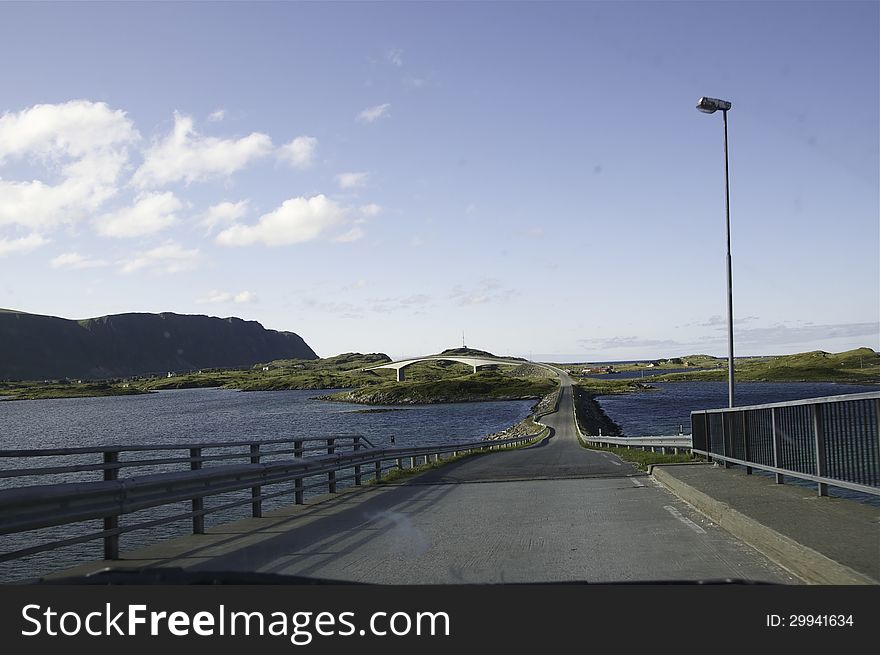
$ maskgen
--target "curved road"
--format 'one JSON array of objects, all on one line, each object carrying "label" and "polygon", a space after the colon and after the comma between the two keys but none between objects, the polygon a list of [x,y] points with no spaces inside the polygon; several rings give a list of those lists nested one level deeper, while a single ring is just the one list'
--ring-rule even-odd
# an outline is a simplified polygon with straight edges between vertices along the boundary
[{"label": "curved road", "polygon": [[416,584],[587,581],[591,582],[685,580],[737,578],[775,582],[797,582],[786,572],[715,525],[644,474],[609,454],[581,448],[574,433],[570,379],[559,371],[563,387],[559,411],[542,419],[554,433],[537,446],[473,456],[397,484],[347,491],[313,504],[286,508],[261,519],[250,519],[208,530],[208,535],[188,537],[145,549],[126,557],[131,565],[171,565],[213,570],[255,571],[390,584]]}]

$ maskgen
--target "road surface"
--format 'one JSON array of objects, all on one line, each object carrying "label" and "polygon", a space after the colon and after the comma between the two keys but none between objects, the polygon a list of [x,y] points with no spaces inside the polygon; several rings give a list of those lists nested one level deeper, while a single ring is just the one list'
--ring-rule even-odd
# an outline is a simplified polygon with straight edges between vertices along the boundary
[{"label": "road surface", "polygon": [[713,524],[640,471],[608,453],[584,449],[578,443],[573,424],[571,381],[563,375],[559,411],[541,420],[554,429],[551,437],[535,447],[476,455],[398,484],[385,485],[348,493],[294,512],[255,530],[249,526],[264,525],[247,521],[210,530],[215,536],[212,547],[182,552],[167,564],[210,570],[254,571],[388,584],[421,584],[584,581],[593,582],[743,579],[782,583],[800,582],[787,572]]}]

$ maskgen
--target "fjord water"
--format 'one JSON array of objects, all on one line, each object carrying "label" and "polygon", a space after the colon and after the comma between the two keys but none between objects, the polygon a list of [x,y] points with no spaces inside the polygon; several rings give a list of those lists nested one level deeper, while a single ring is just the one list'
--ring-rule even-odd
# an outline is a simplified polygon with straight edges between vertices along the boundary
[{"label": "fjord water", "polygon": [[388,447],[393,433],[396,447],[473,441],[510,426],[526,416],[534,400],[379,407],[314,400],[318,396],[330,394],[334,390],[243,392],[225,389],[188,389],[129,396],[5,402],[0,403],[0,448],[34,448],[153,444],[319,437],[346,434],[361,434],[380,447]]},{"label": "fjord water", "polygon": [[[28,401],[0,401],[0,449],[66,448],[111,445],[121,446],[320,437],[348,434],[362,434],[377,447],[390,447],[392,434],[396,447],[471,442],[507,428],[527,416],[535,401],[530,400],[389,407],[372,407],[315,400],[316,396],[330,394],[332,390],[244,392],[222,389],[196,389],[159,392],[145,395]],[[0,582],[27,579],[101,557],[101,541],[94,541],[0,564]],[[28,547],[35,543],[68,538],[100,529],[97,521],[42,530],[39,535],[15,534],[2,537],[2,552]],[[124,535],[121,540],[123,551],[189,533],[190,521],[183,520]],[[36,479],[32,477],[0,479],[0,488],[52,482],[100,479],[100,473],[91,472]],[[132,524],[173,515],[186,509],[181,505],[168,505],[126,515],[121,524]],[[217,525],[249,516],[250,506],[244,505],[207,515],[206,526]],[[215,497],[205,505],[219,504],[247,497],[249,490]],[[264,502],[265,511],[294,502],[292,494]],[[0,461],[0,468],[20,468],[29,460]],[[33,466],[62,464],[51,457],[28,462]],[[95,463],[95,455],[72,458],[77,463]],[[154,453],[155,457],[170,457],[171,451]],[[181,470],[185,466],[179,464],[169,470]]]},{"label": "fjord water", "polygon": [[[652,382],[646,380],[654,389],[647,391],[597,397],[597,401],[608,416],[619,425],[626,436],[677,435],[680,426],[685,434],[690,434],[690,411],[728,407],[728,387],[726,381],[712,382]],[[866,385],[806,382],[744,382],[735,384],[735,406],[743,406],[874,391],[880,390],[880,385]]]}]

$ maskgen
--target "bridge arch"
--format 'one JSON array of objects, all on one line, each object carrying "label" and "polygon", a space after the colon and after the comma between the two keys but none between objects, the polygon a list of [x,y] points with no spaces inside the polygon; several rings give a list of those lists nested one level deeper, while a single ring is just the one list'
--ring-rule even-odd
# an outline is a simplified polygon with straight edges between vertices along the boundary
[{"label": "bridge arch", "polygon": [[[432,355],[396,361],[363,369],[364,370],[387,369],[392,369],[396,371],[397,379],[398,382],[405,380],[405,369],[414,364],[429,361],[451,361],[471,366],[476,374],[480,368],[491,365],[507,364],[516,366],[526,363],[534,363],[521,360],[513,360],[501,358],[495,358],[468,356],[444,355]],[[548,367],[540,364],[534,364],[552,370],[552,367]]]}]

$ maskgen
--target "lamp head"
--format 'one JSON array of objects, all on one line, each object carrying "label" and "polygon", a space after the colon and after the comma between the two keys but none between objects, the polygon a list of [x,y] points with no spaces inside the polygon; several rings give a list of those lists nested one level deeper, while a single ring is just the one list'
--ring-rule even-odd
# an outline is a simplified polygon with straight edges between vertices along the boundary
[{"label": "lamp head", "polygon": [[711,114],[718,110],[726,111],[732,108],[732,104],[728,101],[707,97],[702,97],[698,102],[696,108],[703,113]]}]

